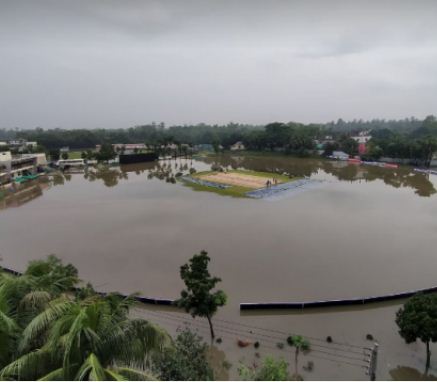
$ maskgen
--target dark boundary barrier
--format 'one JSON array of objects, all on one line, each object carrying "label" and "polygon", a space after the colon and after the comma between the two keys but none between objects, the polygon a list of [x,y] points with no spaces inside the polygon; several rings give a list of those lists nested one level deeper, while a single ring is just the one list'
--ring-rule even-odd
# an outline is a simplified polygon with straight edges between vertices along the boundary
[{"label": "dark boundary barrier", "polygon": [[375,296],[347,299],[329,300],[325,300],[302,302],[278,302],[256,303],[240,303],[240,310],[278,309],[295,309],[316,308],[344,306],[362,305],[408,298],[420,293],[423,294],[427,294],[437,292],[437,286],[421,289],[405,292],[380,296]]},{"label": "dark boundary barrier", "polygon": [[[386,295],[347,299],[310,301],[306,302],[275,302],[253,303],[240,303],[240,310],[251,310],[286,309],[302,310],[306,308],[340,307],[347,306],[365,305],[367,304],[384,302],[409,298],[417,294],[424,294],[437,293],[437,286],[421,289],[393,294]],[[134,296],[135,300],[141,303],[164,306],[173,306],[176,300],[148,297]],[[6,267],[0,267],[3,271],[17,276],[22,275],[22,273]],[[102,296],[109,294],[110,293],[98,292]],[[122,297],[127,297],[129,296],[117,293]]]},{"label": "dark boundary barrier", "polygon": [[153,152],[149,152],[151,153],[147,153],[125,154],[120,154],[119,157],[119,163],[122,164],[127,164],[138,163],[154,161],[158,159],[158,155]]},{"label": "dark boundary barrier", "polygon": [[[156,298],[143,297],[139,296],[134,296],[134,299],[140,303],[157,305],[166,306],[170,306],[174,305],[175,300]],[[7,273],[12,274],[18,276],[22,275],[22,273],[5,267],[0,267],[0,269],[6,272]],[[98,292],[96,292],[100,295],[104,296],[110,293]],[[118,295],[122,297],[129,297],[126,295],[124,295],[117,292],[117,296]],[[77,290],[77,288],[73,288],[73,290]]]}]

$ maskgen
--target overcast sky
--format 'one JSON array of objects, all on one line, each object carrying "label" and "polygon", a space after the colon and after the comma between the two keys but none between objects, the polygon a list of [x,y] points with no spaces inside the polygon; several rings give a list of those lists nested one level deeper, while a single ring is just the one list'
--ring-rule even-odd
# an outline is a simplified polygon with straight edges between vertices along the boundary
[{"label": "overcast sky", "polygon": [[67,128],[124,127],[156,121],[169,124],[242,122],[259,124],[275,121],[323,122],[338,119],[423,117],[437,112],[437,1],[351,1],[203,0],[141,0],[27,0],[0,0],[0,127],[62,127]]}]

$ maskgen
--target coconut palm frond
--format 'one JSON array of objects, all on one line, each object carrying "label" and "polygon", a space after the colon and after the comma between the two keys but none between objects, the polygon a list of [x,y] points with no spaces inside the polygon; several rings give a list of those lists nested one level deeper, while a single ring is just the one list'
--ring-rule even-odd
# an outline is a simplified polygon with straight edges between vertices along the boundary
[{"label": "coconut palm frond", "polygon": [[30,310],[40,310],[45,307],[46,307],[51,298],[51,296],[49,292],[41,290],[32,290],[23,297],[20,302],[20,308]]},{"label": "coconut palm frond", "polygon": [[48,366],[50,363],[50,355],[47,351],[43,350],[37,350],[26,354],[17,359],[13,362],[3,368],[0,372],[0,379],[9,379],[9,378],[25,380],[30,380],[38,378],[41,375],[46,375]]},{"label": "coconut palm frond", "polygon": [[107,380],[121,381],[125,381],[130,380],[125,377],[110,369],[105,369],[105,372],[107,376]]},{"label": "coconut palm frond", "polygon": [[49,381],[64,380],[64,370],[62,367],[52,371],[41,378],[37,380],[39,381]]},{"label": "coconut palm frond", "polygon": [[70,328],[68,333],[66,337],[64,354],[63,365],[65,369],[69,369],[69,365],[72,355],[72,351],[74,344],[80,344],[80,338],[82,329],[83,330],[86,319],[87,319],[86,310],[82,308],[79,312]]},{"label": "coconut palm frond", "polygon": [[106,375],[105,370],[100,363],[97,357],[94,353],[91,353],[82,365],[79,370],[76,376],[76,380],[86,380],[103,381],[108,379]]},{"label": "coconut palm frond", "polygon": [[123,321],[120,331],[114,333],[114,335],[106,339],[105,344],[112,356],[113,360],[118,361],[126,365],[134,365],[138,367],[145,367],[148,356],[154,352],[159,352],[162,348],[171,345],[171,339],[167,332],[145,320],[138,319]]},{"label": "coconut palm frond", "polygon": [[4,332],[12,334],[14,332],[18,330],[18,326],[14,319],[9,316],[1,310],[0,311],[0,330],[4,331]]},{"label": "coconut palm frond", "polygon": [[133,381],[156,381],[157,377],[152,373],[148,371],[142,370],[138,370],[130,368],[124,367],[120,367],[115,369],[118,374],[124,377],[128,380]]},{"label": "coconut palm frond", "polygon": [[27,348],[31,342],[43,332],[48,329],[49,326],[55,321],[61,317],[74,307],[74,303],[70,300],[63,297],[60,298],[50,303],[46,309],[35,317],[31,321],[24,330],[22,340],[19,348],[21,351]]}]

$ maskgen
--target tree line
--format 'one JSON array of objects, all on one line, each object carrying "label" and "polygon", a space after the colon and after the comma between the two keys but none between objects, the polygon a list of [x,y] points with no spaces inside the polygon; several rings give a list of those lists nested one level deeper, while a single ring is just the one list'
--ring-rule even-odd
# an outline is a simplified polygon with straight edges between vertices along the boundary
[{"label": "tree line", "polygon": [[314,154],[316,149],[323,149],[326,156],[336,150],[341,150],[350,155],[357,155],[359,145],[350,137],[362,131],[368,131],[372,136],[365,159],[374,160],[383,156],[394,158],[407,159],[416,164],[428,165],[437,149],[437,119],[431,115],[422,120],[412,118],[400,120],[375,120],[367,121],[357,120],[346,122],[340,119],[336,122],[321,124],[305,124],[294,122],[273,122],[264,126],[230,123],[226,125],[211,125],[203,124],[166,127],[163,123],[137,126],[126,129],[99,129],[89,130],[81,129],[73,130],[36,128],[32,130],[0,130],[0,139],[13,138],[21,138],[30,141],[36,141],[47,150],[53,150],[67,146],[71,149],[85,149],[94,148],[96,144],[131,143],[145,143],[153,147],[158,147],[170,144],[186,144],[190,146],[204,144],[212,145],[216,151],[227,150],[235,143],[241,141],[248,150],[257,150],[282,151],[286,153],[302,156]]},{"label": "tree line", "polygon": [[[31,141],[37,141],[48,149],[68,146],[75,149],[91,148],[104,142],[117,143],[158,142],[178,142],[196,144],[213,144],[216,140],[225,147],[245,138],[256,140],[256,131],[263,131],[266,126],[260,125],[229,123],[225,125],[212,125],[203,123],[192,125],[174,125],[167,128],[164,123],[153,123],[122,129],[76,129],[70,130],[58,128],[52,129],[45,129],[38,127],[34,129],[0,129],[0,140],[16,139],[21,138]],[[285,123],[284,125],[303,128],[309,130],[309,134],[313,136],[320,134],[354,134],[360,131],[367,130],[373,131],[386,129],[403,133],[410,133],[422,126],[423,121],[415,118],[408,118],[399,120],[374,119],[369,121],[359,120],[345,121],[339,118],[336,122],[303,124],[294,122]]]}]

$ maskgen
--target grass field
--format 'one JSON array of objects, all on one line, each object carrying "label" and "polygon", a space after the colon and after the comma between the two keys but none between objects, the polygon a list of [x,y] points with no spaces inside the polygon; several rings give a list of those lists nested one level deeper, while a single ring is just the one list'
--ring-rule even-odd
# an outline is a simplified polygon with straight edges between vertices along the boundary
[{"label": "grass field", "polygon": [[221,184],[228,185],[228,188],[218,188],[200,184],[187,182],[186,184],[196,191],[209,191],[224,195],[236,197],[246,197],[247,192],[265,187],[268,180],[274,185],[274,178],[278,184],[292,181],[298,178],[291,178],[285,175],[273,173],[242,170],[233,170],[226,172],[221,172],[209,171],[193,174],[191,177],[211,182]]},{"label": "grass field", "polygon": [[71,151],[68,153],[69,157],[69,159],[81,159],[81,157],[82,151],[87,151],[85,150],[78,150],[76,151]]}]

